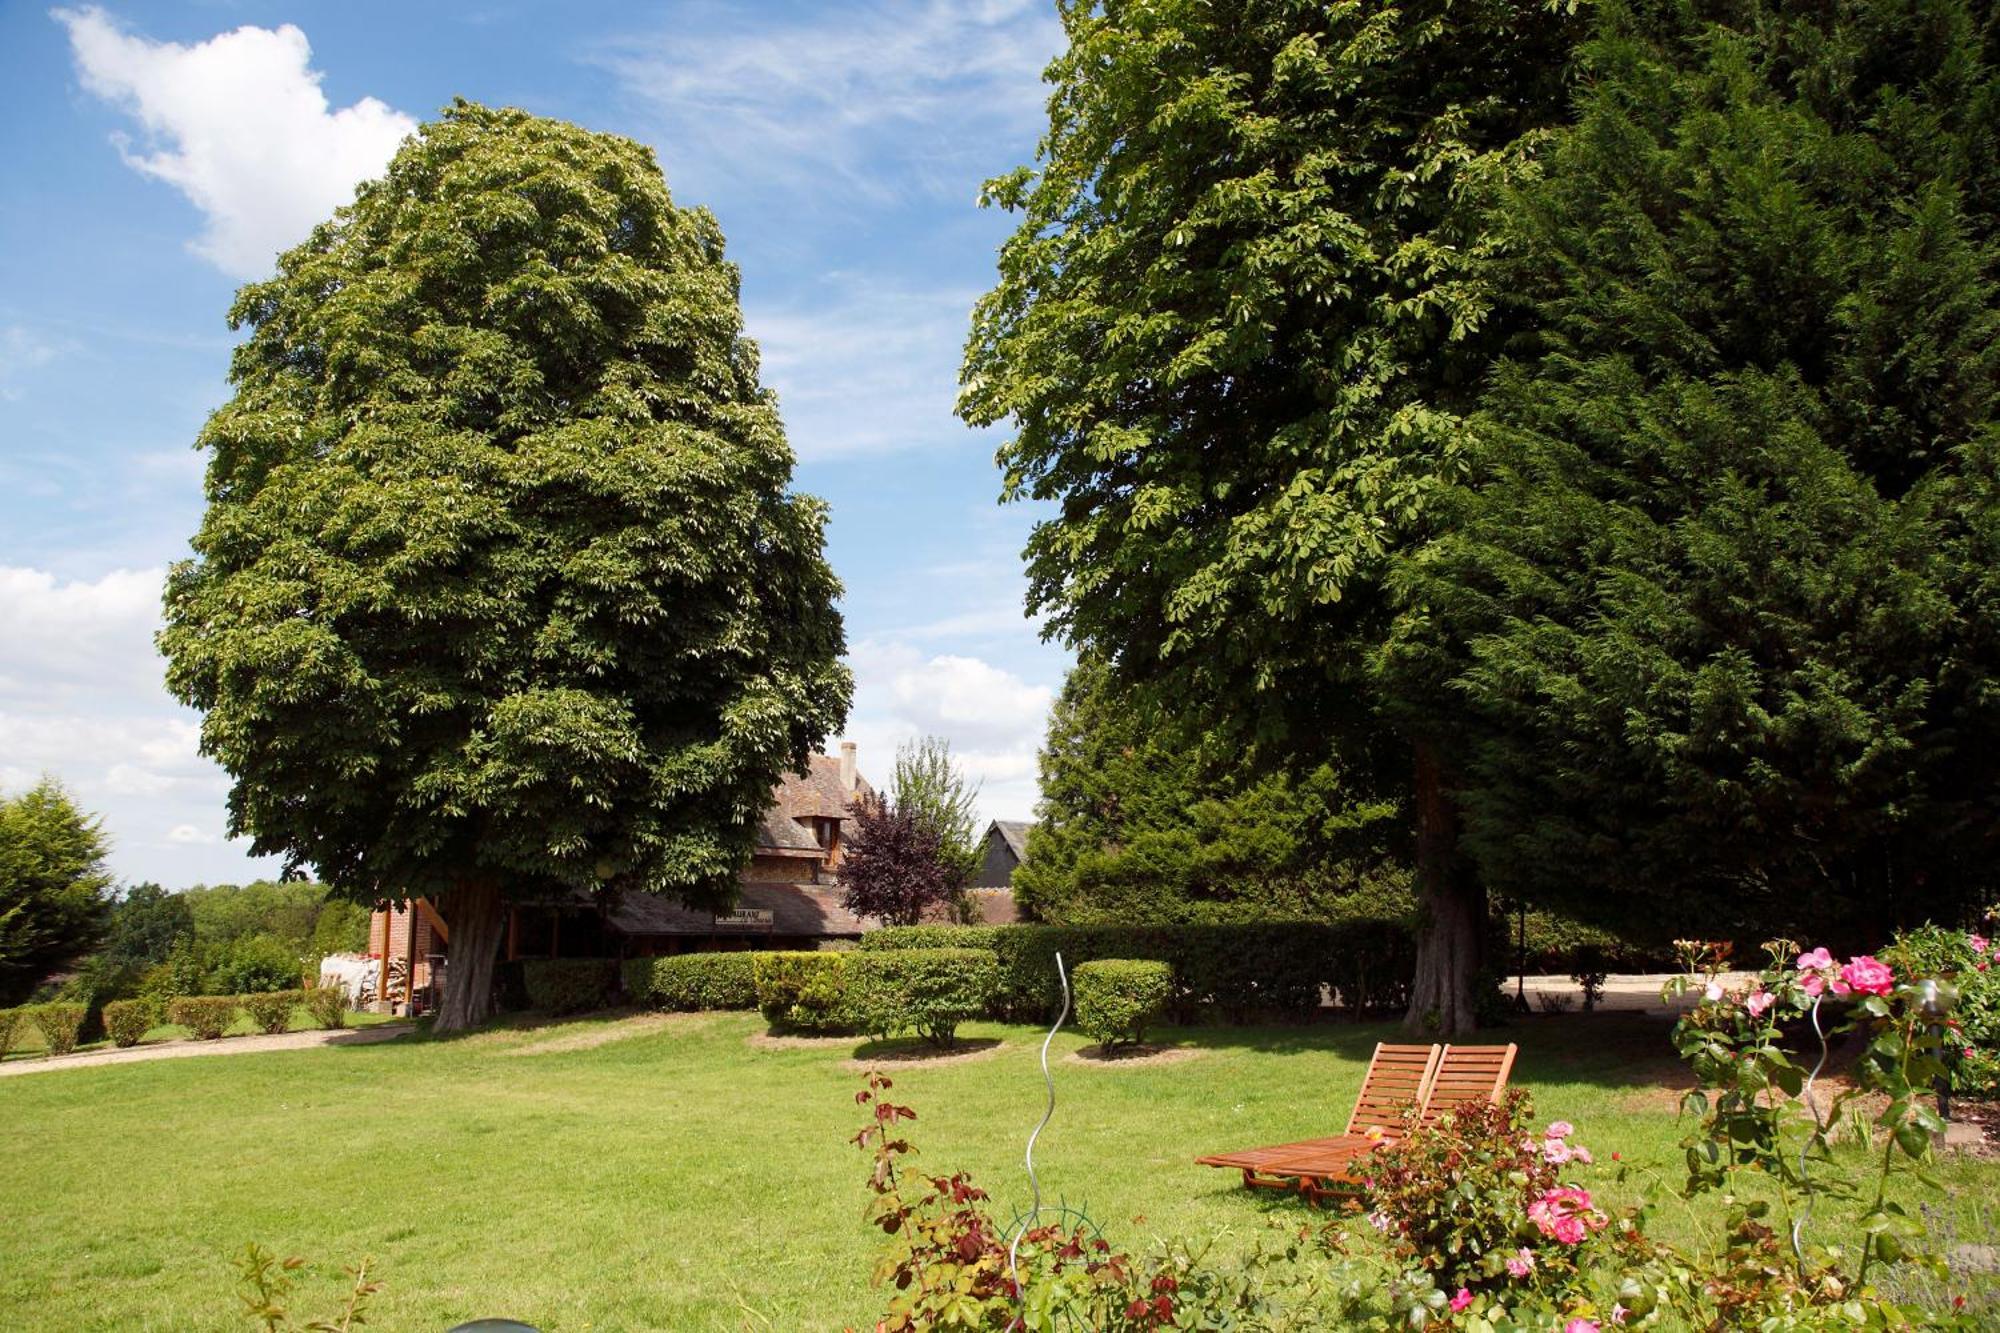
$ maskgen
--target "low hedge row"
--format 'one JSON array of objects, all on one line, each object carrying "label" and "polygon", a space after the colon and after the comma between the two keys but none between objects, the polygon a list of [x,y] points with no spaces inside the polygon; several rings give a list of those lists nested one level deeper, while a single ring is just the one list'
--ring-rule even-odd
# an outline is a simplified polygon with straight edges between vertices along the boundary
[{"label": "low hedge row", "polygon": [[[287,1031],[294,1011],[303,1004],[320,1028],[345,1027],[346,999],[338,987],[316,987],[307,989],[228,996],[182,996],[162,1004],[155,999],[141,998],[106,1001],[100,1010],[105,1034],[117,1048],[135,1047],[149,1030],[164,1020],[187,1027],[194,1038],[220,1039],[241,1010],[248,1013],[258,1028],[267,1034]],[[86,1026],[90,1007],[80,1002],[54,1002],[0,1011],[0,1058],[7,1055],[30,1025],[39,1031],[51,1056],[73,1053]]]},{"label": "low hedge row", "polygon": [[750,952],[704,952],[628,959],[622,969],[625,994],[634,1002],[669,1011],[746,1010],[758,1008],[754,963],[757,954]]},{"label": "low hedge row", "polygon": [[751,955],[759,1010],[774,1027],[817,1033],[865,1033],[882,1038],[912,1031],[935,1045],[953,1045],[958,1025],[989,1011],[999,982],[999,961],[990,949],[946,948],[869,952],[774,952]]},{"label": "low hedge row", "polygon": [[1095,960],[1079,965],[1071,978],[1077,1026],[1106,1048],[1143,1042],[1146,1029],[1163,1015],[1172,995],[1173,979],[1170,965],[1156,960]]},{"label": "low hedge row", "polygon": [[1169,964],[1173,979],[1169,1011],[1182,1022],[1211,1010],[1235,1021],[1257,1016],[1311,1014],[1319,1009],[1324,986],[1354,1015],[1405,1007],[1414,972],[1415,946],[1402,921],[1363,919],[1339,923],[1271,923],[1155,926],[1061,926],[1045,925],[892,927],[863,936],[859,957],[878,951],[949,947],[986,949],[997,955],[999,975],[992,1012],[1016,1021],[1046,1021],[1054,1016],[1061,996],[1054,961],[1059,951],[1068,970],[1099,959],[1148,960]]},{"label": "low hedge row", "polygon": [[524,960],[522,975],[529,1007],[540,1012],[560,1015],[608,1007],[616,1001],[619,979],[619,966],[616,960],[607,958],[558,958]]}]

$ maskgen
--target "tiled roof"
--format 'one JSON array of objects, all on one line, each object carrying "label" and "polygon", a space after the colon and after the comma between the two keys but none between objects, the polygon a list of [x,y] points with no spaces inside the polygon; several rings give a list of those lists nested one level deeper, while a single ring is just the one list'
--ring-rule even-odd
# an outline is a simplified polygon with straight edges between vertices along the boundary
[{"label": "tiled roof", "polygon": [[1012,851],[1017,860],[1026,860],[1026,836],[1034,826],[1032,821],[1016,821],[994,820],[989,832],[998,831],[1005,842]]},{"label": "tiled roof", "polygon": [[[849,797],[842,787],[839,758],[817,754],[810,756],[808,772],[803,776],[788,771],[773,790],[772,802],[760,825],[757,842],[759,849],[796,850],[818,850],[819,846],[811,827],[798,821],[818,817],[840,819],[850,818]],[[857,774],[854,796],[872,795],[872,787]]]}]

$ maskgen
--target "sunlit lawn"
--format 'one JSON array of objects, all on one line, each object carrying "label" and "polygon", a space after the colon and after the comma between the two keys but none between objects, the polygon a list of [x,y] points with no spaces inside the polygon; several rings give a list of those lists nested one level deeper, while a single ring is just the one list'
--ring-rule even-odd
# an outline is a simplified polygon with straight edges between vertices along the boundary
[{"label": "sunlit lawn", "polygon": [[[313,1262],[303,1304],[331,1303],[341,1265],[369,1255],[386,1285],[370,1328],[439,1330],[475,1316],[507,1315],[547,1329],[866,1328],[878,1302],[867,1281],[877,1246],[862,1222],[864,1161],[849,1141],[859,1121],[851,1046],[767,1050],[750,1044],[757,1020],[736,1015],[604,1019],[478,1036],[52,1072],[0,1080],[0,1123],[10,1128],[0,1181],[10,1223],[0,1241],[0,1323],[9,1328],[237,1328],[231,1259],[249,1240]],[[1139,1250],[1158,1233],[1254,1235],[1269,1217],[1303,1218],[1298,1202],[1243,1191],[1232,1174],[1192,1166],[1195,1154],[1339,1130],[1381,1027],[1197,1028],[1166,1034],[1203,1052],[1181,1063],[1107,1068],[1060,1060],[1084,1039],[1056,1039],[1058,1110],[1038,1149],[1046,1196],[1084,1206],[1115,1243]],[[1517,1074],[1545,1116],[1570,1118],[1599,1158],[1595,1180],[1616,1201],[1609,1153],[1678,1179],[1673,1073],[1660,1020],[1616,1014],[1528,1018],[1495,1038],[1524,1044]],[[1021,1144],[1043,1108],[1035,1030],[980,1024],[966,1034],[1006,1039],[998,1053],[897,1072],[897,1097],[915,1106],[923,1166],[971,1170],[1007,1213],[1026,1200]],[[2000,1188],[2000,1170],[1951,1160],[1939,1172],[1961,1213]]]}]

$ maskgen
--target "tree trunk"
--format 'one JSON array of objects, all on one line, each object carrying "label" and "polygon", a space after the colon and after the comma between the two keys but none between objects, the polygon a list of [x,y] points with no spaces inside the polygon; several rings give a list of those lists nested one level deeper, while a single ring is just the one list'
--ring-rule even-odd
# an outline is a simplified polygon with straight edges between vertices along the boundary
[{"label": "tree trunk", "polygon": [[1435,748],[1421,741],[1415,751],[1415,802],[1417,822],[1417,870],[1419,909],[1416,972],[1404,1028],[1416,1034],[1453,1036],[1474,1030],[1473,978],[1482,963],[1486,908],[1484,888],[1465,874],[1458,851],[1457,810],[1451,793],[1447,790]]},{"label": "tree trunk", "polygon": [[507,918],[498,886],[490,881],[463,881],[439,897],[439,910],[450,933],[445,986],[433,1028],[434,1032],[456,1032],[478,1027],[491,1018],[494,1011],[494,968]]}]

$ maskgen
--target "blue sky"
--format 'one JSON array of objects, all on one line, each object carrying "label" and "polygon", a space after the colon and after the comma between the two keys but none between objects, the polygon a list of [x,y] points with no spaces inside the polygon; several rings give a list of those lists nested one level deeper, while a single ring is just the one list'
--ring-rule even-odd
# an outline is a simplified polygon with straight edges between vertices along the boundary
[{"label": "blue sky", "polygon": [[1034,753],[1067,657],[1023,618],[1020,553],[1032,511],[996,503],[995,435],[967,430],[949,412],[969,305],[988,284],[1007,219],[974,206],[981,180],[1031,158],[1043,115],[1039,73],[1061,42],[1051,7],[1041,3],[409,5],[405,4],[150,3],[59,9],[0,4],[0,499],[0,790],[54,774],[106,819],[118,875],[175,885],[245,878],[269,869],[223,837],[226,778],[196,753],[196,718],[166,696],[152,643],[163,566],[183,554],[200,515],[201,456],[190,447],[204,417],[225,397],[230,296],[384,163],[399,136],[459,94],[629,135],[655,147],[677,201],[714,210],[742,272],[745,313],[800,460],[795,484],[831,502],[830,557],[841,578],[858,700],[846,735],[860,744],[863,771],[885,775],[897,741],[925,732],[948,736],[982,786],[988,817],[1026,817],[1034,802]]}]

